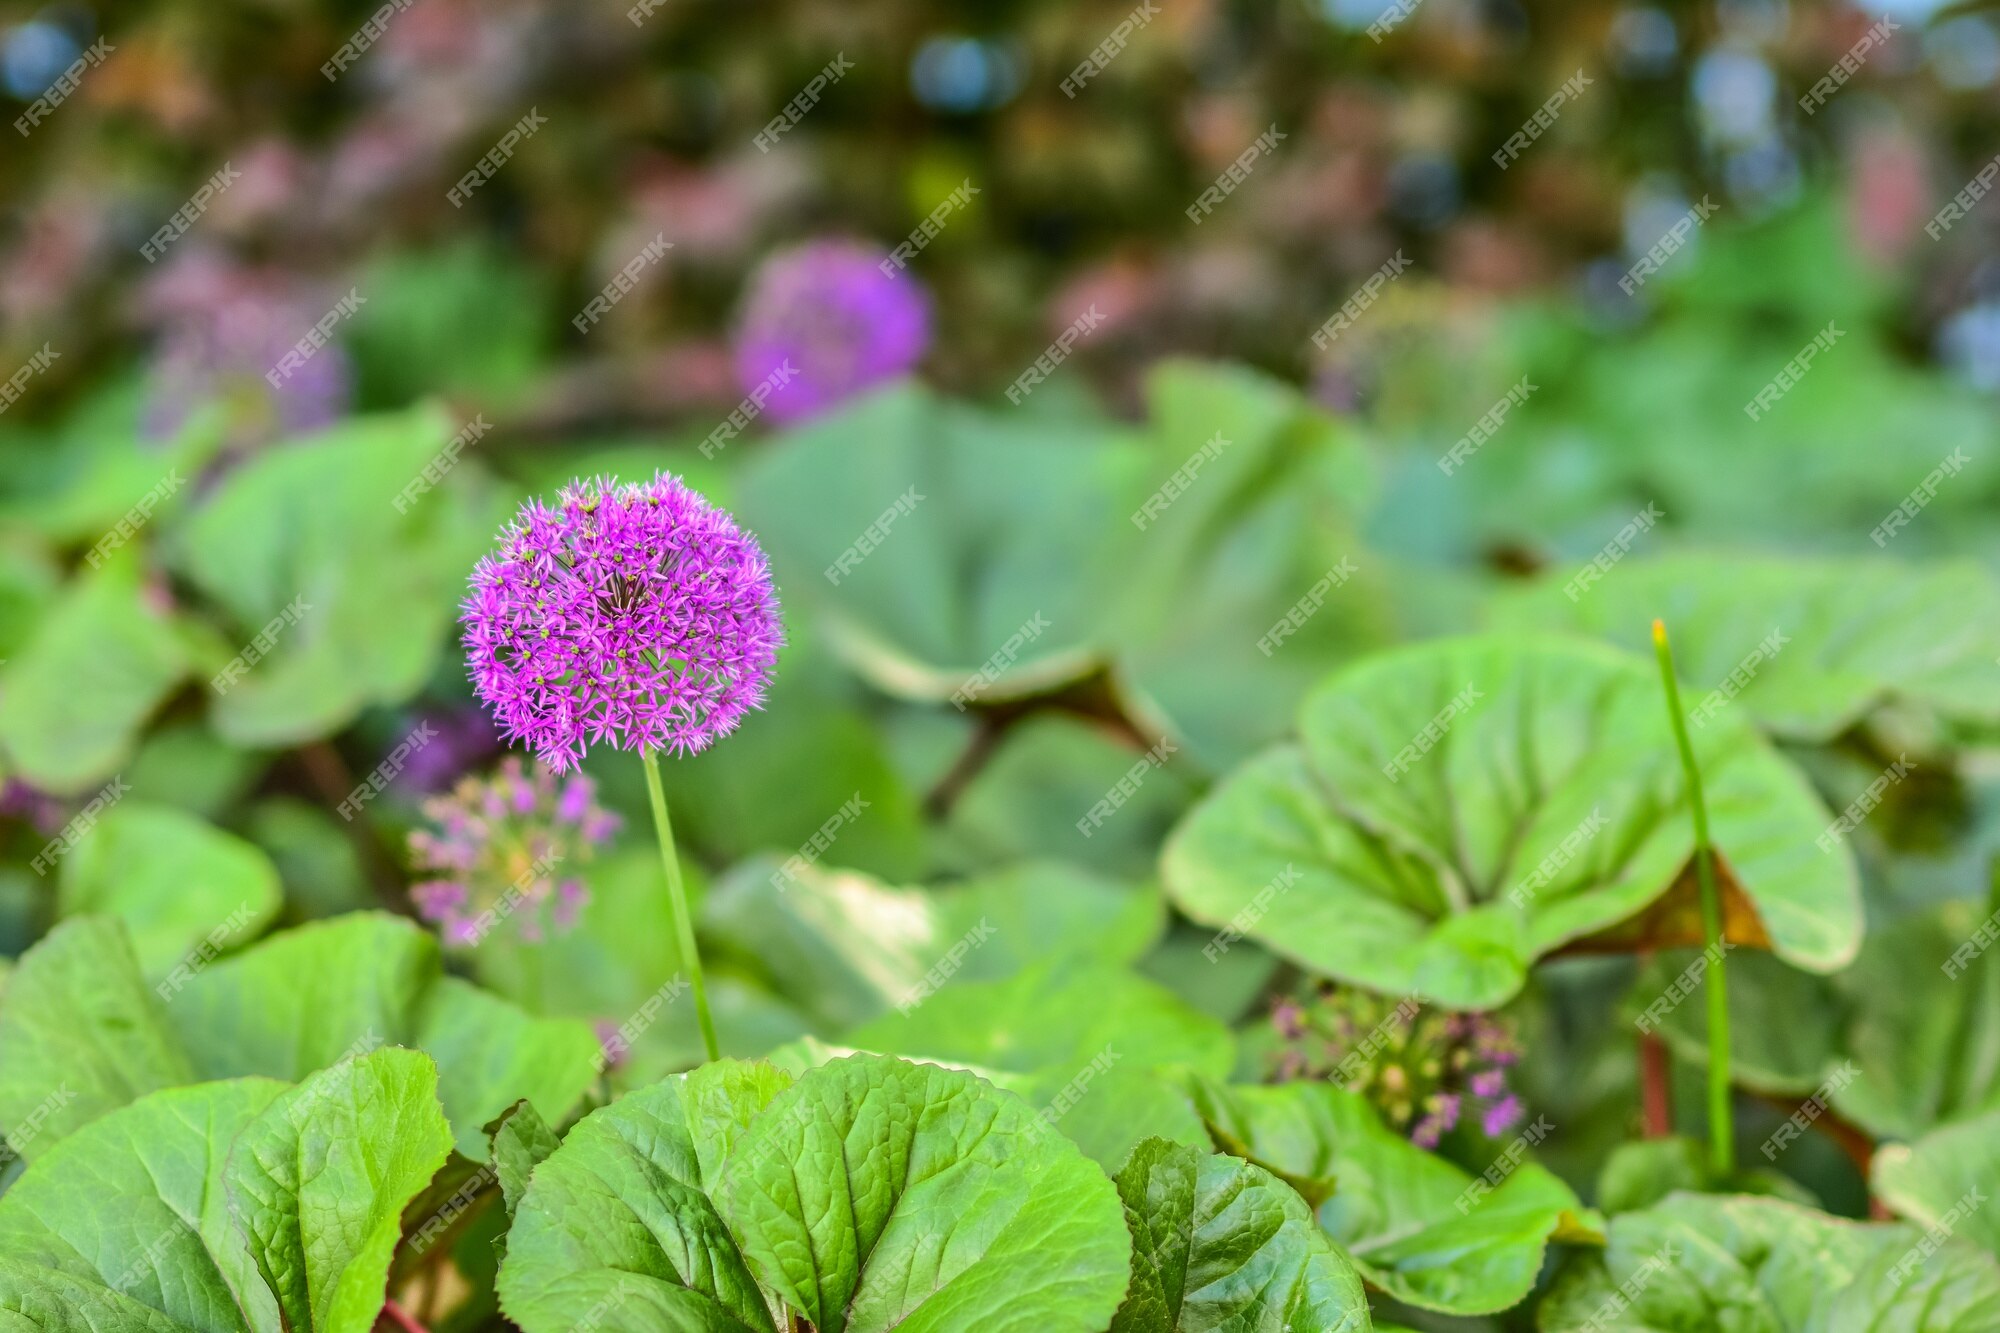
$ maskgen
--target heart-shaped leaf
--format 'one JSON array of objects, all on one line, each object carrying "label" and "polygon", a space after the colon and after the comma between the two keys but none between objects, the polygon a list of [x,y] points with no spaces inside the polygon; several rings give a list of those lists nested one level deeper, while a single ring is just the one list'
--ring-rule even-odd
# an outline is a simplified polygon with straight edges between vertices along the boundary
[{"label": "heart-shaped leaf", "polygon": [[1319,1228],[1310,1209],[1293,1189],[1257,1166],[1158,1139],[1140,1143],[1115,1179],[1134,1244],[1132,1285],[1111,1326],[1112,1333],[1283,1333],[1304,1329],[1346,1333],[1370,1328],[1367,1303],[1359,1275]]},{"label": "heart-shaped leaf", "polygon": [[641,1091],[585,1118],[535,1171],[519,1208],[499,1280],[503,1308],[528,1333],[559,1333],[587,1313],[596,1327],[613,1330],[669,1328],[773,1330],[773,1309],[797,1310],[824,1333],[980,1328],[1086,1330],[1108,1323],[1126,1284],[1129,1247],[1110,1182],[1018,1100],[968,1073],[876,1056],[849,1056],[807,1070],[793,1087],[768,1066],[710,1066]]},{"label": "heart-shaped leaf", "polygon": [[1539,1310],[1539,1327],[1551,1333],[1582,1333],[1609,1328],[1645,1329],[1652,1333],[1705,1333],[1718,1328],[1758,1329],[1774,1333],[1839,1333],[1894,1329],[1901,1333],[1972,1333],[2000,1328],[2000,1264],[1963,1241],[1951,1240],[1927,1254],[1925,1233],[1906,1225],[1863,1225],[1772,1199],[1675,1194],[1654,1207],[1612,1218],[1606,1250],[1571,1261]]},{"label": "heart-shaped leaf", "polygon": [[1107,1324],[1127,1287],[1131,1248],[1111,1182],[1025,1104],[968,1073],[881,1057],[855,1056],[812,1069],[751,1124],[724,1165],[715,1198],[760,1280],[823,1333],[921,1333],[975,1327],[992,1330],[1092,1330]]},{"label": "heart-shaped leaf", "polygon": [[163,1333],[170,1329],[220,1333],[366,1333],[382,1308],[390,1259],[401,1233],[401,1213],[447,1158],[451,1138],[436,1099],[434,1070],[419,1052],[382,1051],[340,1063],[291,1088],[263,1078],[226,1081],[155,1092],[94,1122],[52,1149],[0,1200],[0,1312],[21,1316],[27,1328],[70,1328],[73,1320],[104,1333]]},{"label": "heart-shaped leaf", "polygon": [[[1429,643],[1376,656],[1326,682],[1301,709],[1300,741],[1269,750],[1225,780],[1176,830],[1162,857],[1168,894],[1196,920],[1237,930],[1313,970],[1390,994],[1415,991],[1452,1007],[1490,1008],[1517,992],[1533,959],[1629,922],[1666,897],[1688,869],[1693,843],[1682,778],[1656,675],[1643,660],[1584,643],[1558,640],[1479,638]],[[1733,903],[1732,936],[1766,943],[1794,965],[1829,972],[1851,959],[1861,935],[1857,874],[1844,845],[1815,846],[1830,819],[1804,779],[1741,720],[1725,717],[1694,735],[1714,839]],[[1643,943],[1674,942],[1679,926],[1647,928]]]},{"label": "heart-shaped leaf", "polygon": [[697,1134],[716,1151],[696,1106],[719,1095],[712,1090],[705,1097],[689,1087],[697,1079],[734,1093],[754,1114],[784,1080],[777,1072],[733,1063],[671,1078],[626,1096],[582,1119],[535,1169],[517,1205],[497,1286],[504,1311],[528,1333],[556,1333],[573,1329],[583,1315],[605,1331],[672,1328],[773,1331],[772,1314],[709,1197]]}]

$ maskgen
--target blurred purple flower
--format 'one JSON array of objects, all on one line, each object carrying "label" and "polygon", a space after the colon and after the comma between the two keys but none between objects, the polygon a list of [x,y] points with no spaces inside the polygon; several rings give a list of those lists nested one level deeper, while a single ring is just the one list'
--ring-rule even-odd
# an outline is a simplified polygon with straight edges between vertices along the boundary
[{"label": "blurred purple flower", "polygon": [[765,554],[734,520],[670,474],[659,473],[650,483],[621,485],[608,476],[570,484],[554,509],[531,499],[501,535],[499,552],[481,558],[463,609],[470,673],[479,698],[490,705],[506,738],[523,741],[558,773],[575,767],[591,743],[606,741],[621,749],[694,753],[734,729],[749,710],[758,707],[784,634]]},{"label": "blurred purple flower", "polygon": [[209,257],[190,257],[165,274],[149,294],[150,312],[161,331],[152,365],[142,430],[150,439],[168,439],[178,432],[196,410],[219,400],[228,409],[227,445],[248,448],[327,426],[345,413],[352,393],[352,369],[340,345],[327,344],[275,387],[264,378],[282,356],[310,331],[326,305],[287,282],[259,275]]},{"label": "blurred purple flower", "polygon": [[559,783],[555,775],[539,765],[529,775],[518,756],[508,756],[491,779],[465,778],[450,795],[426,800],[423,811],[434,827],[413,831],[408,839],[414,867],[438,877],[415,883],[409,891],[420,916],[438,926],[447,944],[475,945],[508,920],[522,941],[538,942],[550,926],[559,931],[572,925],[588,897],[584,884],[573,876],[556,879],[554,869],[573,860],[585,861],[617,831],[619,819],[596,804],[593,782],[579,773]]},{"label": "blurred purple flower", "polygon": [[902,270],[890,277],[881,266],[886,252],[855,242],[822,239],[775,255],[765,261],[755,278],[740,318],[735,346],[736,373],[746,393],[771,383],[764,410],[777,422],[791,422],[814,415],[874,385],[907,372],[922,358],[930,337],[930,303],[914,278]]},{"label": "blurred purple flower", "polygon": [[1357,989],[1328,985],[1304,1000],[1286,996],[1274,1002],[1272,1020],[1280,1041],[1269,1062],[1275,1080],[1328,1079],[1367,1098],[1388,1125],[1425,1149],[1435,1149],[1475,1111],[1480,1131],[1489,1139],[1499,1137],[1520,1120],[1523,1106],[1508,1089],[1506,1071],[1519,1056],[1510,1025],[1491,1014],[1450,1012]]}]

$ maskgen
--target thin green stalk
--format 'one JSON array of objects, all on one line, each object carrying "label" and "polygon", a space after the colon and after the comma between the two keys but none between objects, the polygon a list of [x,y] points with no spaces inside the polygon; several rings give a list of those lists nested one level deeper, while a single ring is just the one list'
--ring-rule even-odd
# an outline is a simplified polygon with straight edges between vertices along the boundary
[{"label": "thin green stalk", "polygon": [[1654,620],[1653,634],[1670,716],[1687,784],[1694,828],[1696,869],[1709,967],[1706,986],[1708,1027],[1708,1080],[1711,1159],[1715,1174],[1723,1180],[1734,1174],[1734,1146],[1730,1078],[1730,1031],[1723,945],[1722,911],[1701,781],[1681,705],[1669,642],[1663,620]]},{"label": "thin green stalk", "polygon": [[669,889],[671,908],[679,951],[688,969],[697,1016],[708,1060],[719,1059],[719,1048],[712,1023],[691,915],[688,906],[655,754],[649,748],[640,751],[646,774],[651,808]]}]

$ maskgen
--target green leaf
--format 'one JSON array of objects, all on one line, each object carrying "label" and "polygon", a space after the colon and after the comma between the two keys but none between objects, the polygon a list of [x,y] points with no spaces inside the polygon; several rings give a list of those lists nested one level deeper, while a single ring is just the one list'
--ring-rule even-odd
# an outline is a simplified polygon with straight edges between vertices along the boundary
[{"label": "green leaf", "polygon": [[955,861],[975,870],[1030,859],[1067,861],[1113,875],[1135,878],[1152,873],[1160,841],[1187,807],[1193,795],[1192,780],[1176,742],[1164,739],[1146,750],[1115,737],[1101,727],[1045,710],[1008,729],[997,749],[954,801],[945,832],[955,846]]},{"label": "green leaf", "polygon": [[157,606],[144,587],[136,553],[128,549],[114,554],[96,572],[83,575],[63,591],[21,652],[0,675],[0,743],[11,766],[34,785],[53,792],[77,792],[112,777],[133,754],[141,727],[189,671],[186,653],[168,614]]},{"label": "green leaf", "polygon": [[168,1016],[203,1079],[219,1079],[255,1074],[292,1081],[350,1056],[414,1037],[413,1017],[441,968],[436,941],[412,923],[380,913],[358,913],[283,931],[240,953],[168,982]]},{"label": "green leaf", "polygon": [[952,982],[906,1012],[890,1013],[847,1034],[844,1041],[858,1049],[892,1051],[1023,1074],[1035,1074],[1061,1067],[1076,1071],[1087,1063],[1145,1068],[1173,1065],[1224,1078],[1234,1064],[1234,1043],[1221,1023],[1191,1008],[1162,987],[1122,970],[1102,966],[1040,965],[998,982]]},{"label": "green leaf", "polygon": [[[211,684],[224,675],[234,682],[209,692],[215,730],[238,745],[275,747],[316,738],[341,729],[370,704],[395,704],[409,697],[435,672],[450,632],[463,580],[489,535],[495,499],[475,464],[460,463],[449,479],[400,514],[392,503],[450,441],[454,431],[440,410],[422,409],[394,415],[354,419],[309,440],[267,451],[235,470],[179,532],[178,565],[187,578],[227,613],[225,656],[207,665]],[[246,662],[241,650],[268,631],[268,650]]]},{"label": "green leaf", "polygon": [[1875,1154],[1871,1168],[1871,1189],[1876,1198],[1898,1214],[1925,1229],[1946,1229],[2000,1257],[2000,1210],[1986,1206],[2000,1190],[2000,1110],[1995,1110],[1932,1132],[1912,1143],[1883,1145]]},{"label": "green leaf", "polygon": [[1491,1313],[1513,1306],[1533,1288],[1551,1237],[1589,1238],[1588,1217],[1569,1188],[1534,1161],[1521,1161],[1508,1171],[1503,1148],[1496,1148],[1495,1186],[1393,1134],[1360,1096],[1329,1085],[1300,1083],[1261,1087],[1228,1087],[1202,1082],[1194,1091],[1219,1148],[1266,1167],[1321,1200],[1318,1218],[1370,1282],[1410,1305],[1457,1314]]},{"label": "green leaf", "polygon": [[1678,1194],[1649,1209],[1612,1218],[1606,1250],[1574,1260],[1559,1276],[1539,1312],[1539,1327],[1550,1333],[1577,1333],[1611,1327],[1659,1333],[1706,1333],[1719,1328],[1755,1329],[1769,1333],[1829,1333],[1878,1329],[1909,1333],[1969,1333],[2000,1328],[2000,1264],[1961,1241],[1950,1241],[1928,1258],[1918,1246],[1925,1236],[1911,1226],[1855,1224],[1777,1200]]},{"label": "green leaf", "polygon": [[715,863],[732,863],[758,852],[799,849],[837,819],[838,863],[888,876],[915,875],[923,869],[927,854],[920,795],[895,768],[878,725],[851,674],[812,641],[810,625],[787,624],[788,642],[763,708],[746,719],[729,742],[662,765],[662,776],[678,839]]},{"label": "green leaf", "polygon": [[596,1079],[603,1062],[600,1045],[590,1030],[574,1020],[538,1018],[464,980],[442,975],[431,986],[417,1020],[411,1044],[433,1056],[439,1068],[439,1092],[461,1151],[476,1158],[487,1140],[482,1127],[506,1107],[523,1098],[546,1116],[560,1118],[574,1108]]},{"label": "green leaf", "polygon": [[1620,1144],[1605,1161],[1597,1181],[1596,1206],[1607,1215],[1649,1208],[1677,1191],[1768,1195],[1810,1207],[1818,1207],[1819,1201],[1805,1186],[1760,1162],[1743,1163],[1733,1179],[1717,1180],[1705,1145],[1682,1135]]},{"label": "green leaf", "polygon": [[596,1077],[600,1048],[594,1033],[580,1021],[539,1019],[458,979],[443,977],[435,941],[411,922],[382,914],[354,914],[275,935],[230,957],[211,962],[200,954],[175,969],[147,995],[123,928],[103,918],[76,918],[30,953],[0,1000],[0,1054],[14,1054],[0,1069],[0,1124],[17,1124],[46,1100],[63,1103],[59,1114],[45,1113],[40,1133],[52,1138],[147,1092],[178,1082],[257,1075],[293,1080],[380,1046],[420,1046],[434,1054],[443,1073],[436,1076],[462,1154],[483,1161],[489,1148],[480,1127],[524,1095],[550,1120],[567,1116]]},{"label": "green leaf", "polygon": [[258,1269],[279,1300],[286,1329],[366,1330],[382,1308],[386,1274],[401,1232],[401,1212],[446,1161],[453,1140],[437,1099],[436,1068],[418,1051],[384,1050],[341,1062],[284,1093],[239,1133],[229,1155],[224,1182],[230,1216],[246,1234]]},{"label": "green leaf", "polygon": [[991,1330],[1092,1330],[1109,1322],[1126,1287],[1131,1249],[1111,1182],[1022,1102],[968,1073],[874,1056],[855,1056],[812,1069],[753,1122],[724,1166],[715,1197],[754,1272],[823,1333],[918,1333],[974,1327]]},{"label": "green leaf", "polygon": [[763,1297],[704,1189],[697,1149],[689,1125],[686,1076],[677,1076],[634,1093],[583,1118],[534,1172],[517,1206],[497,1284],[503,1309],[526,1333],[569,1333],[584,1316],[607,1333],[658,1329],[774,1331]]},{"label": "green leaf", "polygon": [[1856,1075],[1835,1093],[1834,1107],[1878,1136],[1912,1139],[1930,1129],[2000,1109],[2000,951],[1981,946],[1981,937],[1992,938],[1991,904],[1956,901],[1872,929],[1855,964],[1833,980],[1850,1013],[1841,1046],[1852,1058]]},{"label": "green leaf", "polygon": [[[1168,360],[1147,378],[1149,451],[1127,508],[1143,522],[1129,587],[1121,587],[1116,618],[1116,679],[1149,730],[1184,739],[1191,758],[1210,771],[1223,771],[1287,732],[1299,698],[1329,669],[1383,640],[1392,626],[1382,562],[1362,550],[1356,522],[1374,492],[1373,468],[1351,432],[1284,382],[1235,366]],[[1297,609],[1298,622],[1273,631]]]},{"label": "green leaf", "polygon": [[97,917],[62,922],[24,956],[0,990],[0,1123],[12,1151],[31,1161],[62,1137],[148,1093],[194,1079],[191,1063],[164,1019],[157,994],[143,980],[127,933],[114,922]]},{"label": "green leaf", "polygon": [[1103,608],[1120,551],[1133,533],[1119,504],[1135,451],[1110,428],[1092,423],[1037,421],[948,402],[911,383],[869,395],[764,449],[739,482],[742,514],[767,547],[781,584],[818,618],[835,650],[876,686],[902,697],[946,701],[984,669],[990,674],[965,697],[985,704],[1044,690],[1082,676],[1095,661]]},{"label": "green leaf", "polygon": [[[1846,1009],[1834,980],[1802,972],[1767,954],[1736,949],[1727,955],[1732,1081],[1754,1091],[1780,1096],[1810,1094],[1840,1063],[1840,1046]],[[1673,950],[1660,953],[1639,970],[1624,1007],[1628,1021],[1645,1021],[1649,1005],[1655,1008],[1647,1026],[1663,1036],[1677,1056],[1699,1067],[1707,1063],[1707,1021],[1705,1004],[1685,996],[1677,1004],[1670,989],[1698,954],[1693,950]],[[1767,1021],[1772,1014],[1786,1015],[1780,1024]],[[1863,941],[1863,955],[1870,948],[1872,939]]]},{"label": "green leaf", "polygon": [[1174,1078],[1166,1072],[1095,1059],[1082,1065],[1061,1064],[1034,1074],[990,1073],[990,1080],[1042,1110],[1044,1117],[1109,1174],[1115,1174],[1141,1142],[1152,1139],[1206,1148],[1210,1145],[1204,1123]]},{"label": "green leaf", "polygon": [[1887,699],[1912,700],[1953,718],[1993,722],[2000,714],[1988,678],[2000,648],[2000,591],[1977,561],[1911,564],[1874,557],[1827,560],[1699,552],[1619,563],[1576,599],[1563,596],[1560,577],[1501,603],[1495,616],[1502,625],[1575,630],[1636,650],[1646,649],[1651,619],[1663,616],[1673,632],[1676,666],[1690,689],[1686,703],[1696,720],[1736,709],[1784,738],[1811,741],[1830,740]]},{"label": "green leaf", "polygon": [[1112,1333],[1200,1333],[1224,1329],[1237,1333],[1283,1333],[1304,1328],[1339,1333],[1371,1327],[1360,1276],[1319,1229],[1311,1211],[1293,1190],[1262,1169],[1230,1157],[1208,1155],[1186,1146],[1151,1138],[1139,1145],[1115,1179],[1134,1244],[1132,1286],[1111,1325]]},{"label": "green leaf", "polygon": [[855,872],[756,857],[720,882],[703,905],[706,933],[763,967],[778,992],[826,1030],[840,1030],[922,997],[940,986],[1006,977],[1033,960],[1128,962],[1141,956],[1162,927],[1164,912],[1157,893],[1135,890],[1082,870],[1054,863],[1017,866],[944,889],[896,888]]},{"label": "green leaf", "polygon": [[293,1088],[259,1078],[163,1090],[109,1114],[52,1149],[0,1201],[0,1311],[23,1315],[27,1327],[65,1327],[49,1307],[67,1304],[103,1333],[174,1329],[221,1333],[366,1333],[382,1307],[390,1259],[400,1234],[401,1213],[447,1158],[450,1136],[436,1102],[431,1062],[415,1052],[384,1051],[342,1063]]},{"label": "green leaf", "polygon": [[494,1121],[490,1127],[491,1161],[510,1222],[516,1212],[534,1169],[557,1149],[561,1140],[527,1100],[519,1100]]},{"label": "green leaf", "polygon": [[52,1307],[75,1306],[84,1326],[114,1333],[130,1330],[279,1330],[282,1326],[276,1296],[257,1274],[247,1238],[227,1200],[228,1153],[237,1136],[287,1090],[279,1081],[246,1079],[157,1091],[103,1117],[57,1144],[0,1199],[0,1311],[26,1316],[22,1329],[61,1329],[61,1318]]},{"label": "green leaf", "polygon": [[[1625,927],[1629,942],[1659,945],[1692,933],[1693,921],[1674,889],[1689,866],[1693,839],[1674,744],[1655,675],[1642,660],[1587,643],[1478,637],[1424,644],[1375,656],[1326,682],[1301,709],[1301,742],[1272,748],[1227,779],[1177,827],[1162,856],[1168,895],[1197,921],[1232,927],[1312,970],[1387,993],[1417,992],[1453,1007],[1490,1008],[1519,991],[1530,962],[1558,948]],[[1830,818],[1804,779],[1741,720],[1725,716],[1693,737],[1729,901],[1731,938],[1765,943],[1798,967],[1831,972],[1852,958],[1861,934],[1857,873],[1844,845],[1824,854],[1814,845]],[[1656,928],[1635,919],[1655,905],[1670,917]]]},{"label": "green leaf", "polygon": [[203,955],[233,948],[253,938],[274,919],[283,903],[277,872],[264,852],[198,817],[172,808],[127,800],[108,811],[91,834],[61,862],[57,912],[64,917],[93,913],[117,916],[127,924],[142,971],[150,978],[162,978],[198,945]]},{"label": "green leaf", "polygon": [[723,1060],[712,1062],[680,1076],[684,1109],[700,1172],[700,1184],[705,1191],[713,1191],[726,1161],[748,1128],[773,1100],[796,1081],[792,1073],[764,1061]]}]

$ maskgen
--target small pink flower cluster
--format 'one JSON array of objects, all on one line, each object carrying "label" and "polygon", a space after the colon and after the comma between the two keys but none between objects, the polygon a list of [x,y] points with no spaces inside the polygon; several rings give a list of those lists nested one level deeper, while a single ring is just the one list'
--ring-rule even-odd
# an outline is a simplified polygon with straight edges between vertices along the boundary
[{"label": "small pink flower cluster", "polygon": [[578,773],[562,780],[538,763],[530,776],[519,757],[508,756],[491,779],[463,778],[449,795],[429,798],[422,809],[435,828],[413,831],[408,840],[415,868],[436,876],[412,885],[411,895],[421,917],[436,924],[448,945],[475,946],[500,924],[511,920],[521,941],[539,943],[548,929],[568,929],[588,897],[583,881],[572,874],[557,878],[555,868],[573,860],[585,861],[617,831],[619,819],[596,804],[594,782]]}]

